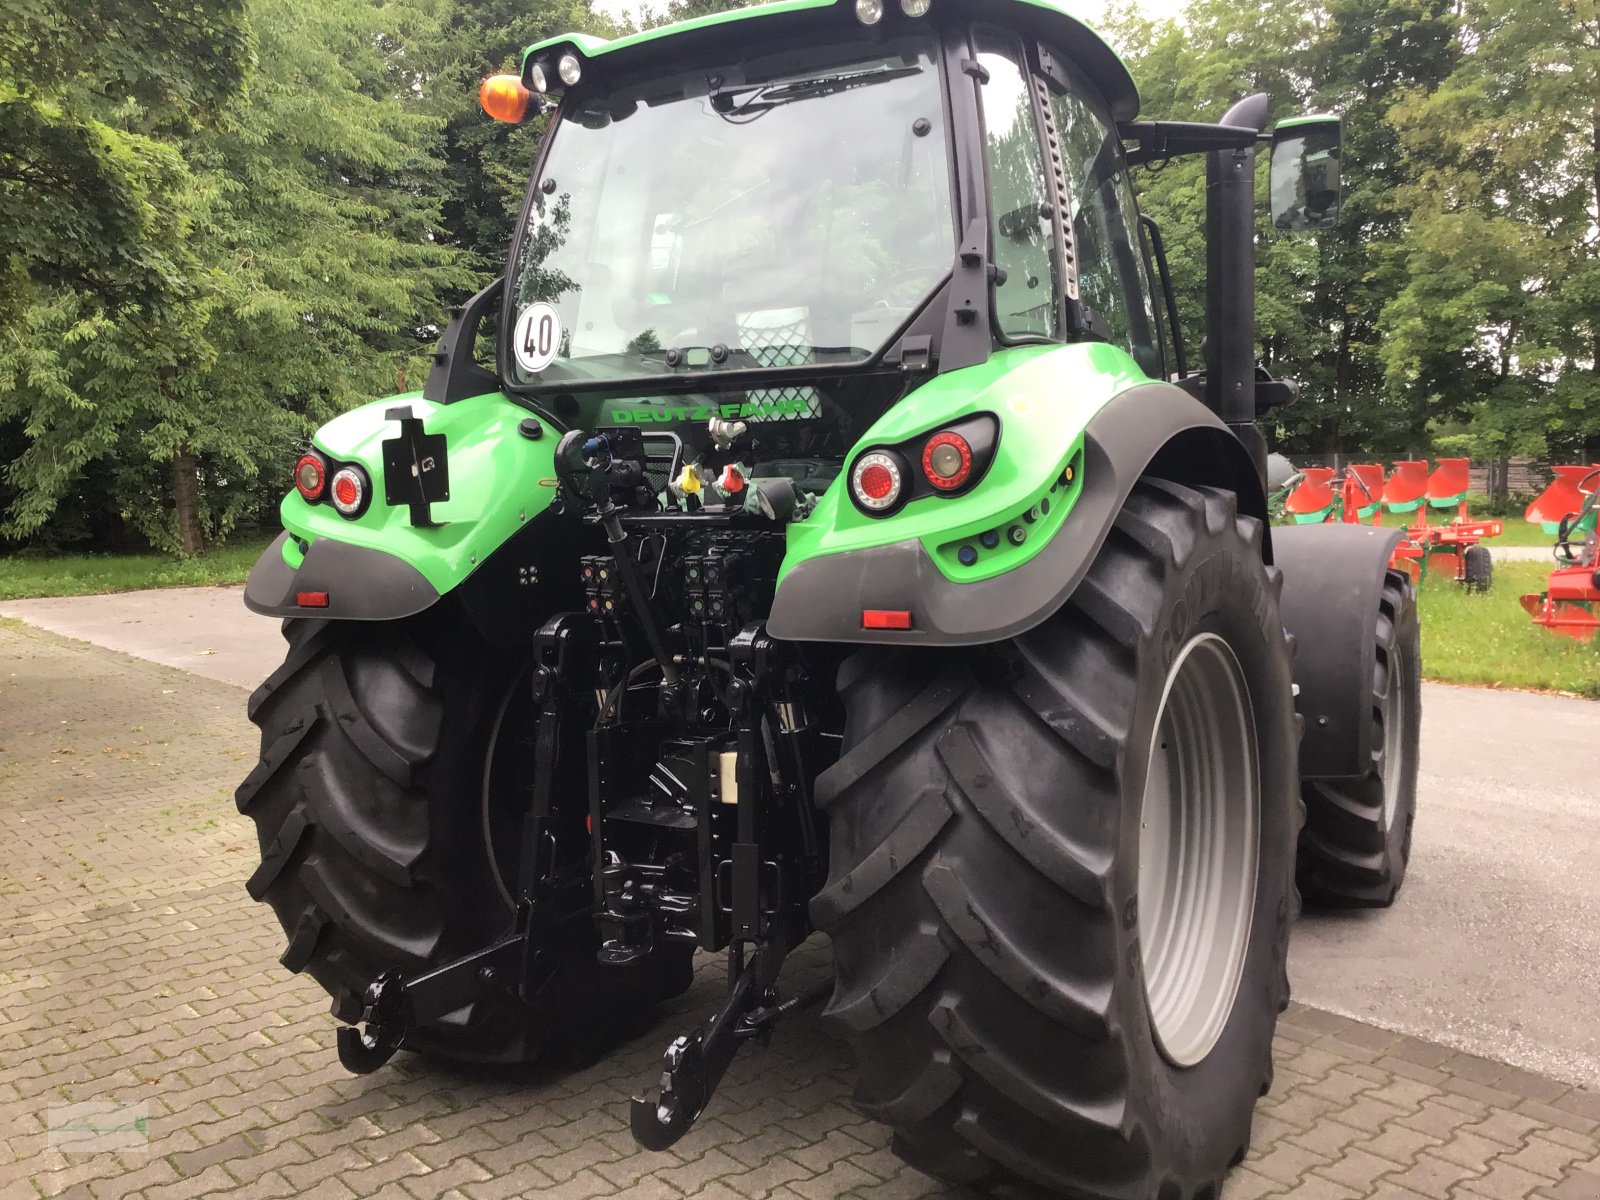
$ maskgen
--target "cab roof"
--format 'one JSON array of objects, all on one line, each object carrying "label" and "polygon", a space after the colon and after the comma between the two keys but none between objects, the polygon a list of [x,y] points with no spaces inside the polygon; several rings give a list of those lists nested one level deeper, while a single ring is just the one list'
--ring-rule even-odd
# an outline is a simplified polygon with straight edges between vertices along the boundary
[{"label": "cab roof", "polygon": [[[554,50],[571,49],[583,60],[607,59],[607,65],[625,71],[666,63],[720,43],[743,44],[753,32],[746,23],[762,21],[761,33],[781,37],[786,31],[810,31],[830,25],[861,28],[854,15],[854,0],[778,0],[690,19],[610,40],[575,32],[553,37],[527,47],[521,63],[525,81],[534,58]],[[1102,93],[1116,121],[1129,121],[1138,115],[1139,101],[1137,87],[1123,60],[1101,36],[1059,0],[932,0],[931,17],[962,16],[1046,40],[1074,62]],[[885,0],[885,18],[876,29],[907,23],[894,0]]]}]

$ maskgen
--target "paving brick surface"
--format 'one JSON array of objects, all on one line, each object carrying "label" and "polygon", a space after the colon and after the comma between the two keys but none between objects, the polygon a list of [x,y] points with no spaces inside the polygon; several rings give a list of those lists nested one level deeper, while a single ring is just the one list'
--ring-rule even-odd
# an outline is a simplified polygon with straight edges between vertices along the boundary
[{"label": "paving brick surface", "polygon": [[[792,1021],[765,1052],[741,1054],[707,1117],[669,1153],[639,1153],[627,1133],[625,1097],[652,1078],[667,1040],[714,1008],[724,979],[713,962],[649,1033],[575,1074],[534,1071],[517,1078],[447,1069],[404,1055],[375,1075],[354,1078],[338,1067],[325,995],[277,965],[284,940],[269,910],[247,900],[242,883],[257,862],[253,830],[235,811],[230,792],[255,759],[242,690],[8,624],[0,630],[0,1197],[304,1197],[484,1200],[499,1196],[693,1198],[700,1200],[905,1200],[949,1194],[890,1155],[884,1130],[850,1108],[850,1056],[807,1015]],[[1250,1160],[1230,1178],[1223,1200],[1289,1195],[1314,1200],[1600,1200],[1600,1097],[1490,1061],[1295,1005],[1280,1024],[1275,1086],[1262,1103]],[[71,1154],[46,1148],[49,1106],[78,1100],[148,1105],[147,1149]],[[828,971],[826,945],[807,945],[790,968],[801,984]]]}]

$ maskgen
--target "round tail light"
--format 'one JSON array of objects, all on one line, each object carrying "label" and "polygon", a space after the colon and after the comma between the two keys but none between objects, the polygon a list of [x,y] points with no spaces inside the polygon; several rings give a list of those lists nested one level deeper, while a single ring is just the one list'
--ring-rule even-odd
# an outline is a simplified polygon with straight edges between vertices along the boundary
[{"label": "round tail light", "polygon": [[326,482],[324,462],[318,454],[308,452],[299,459],[294,470],[294,480],[296,488],[307,501],[315,501],[322,495]]},{"label": "round tail light", "polygon": [[903,491],[904,475],[900,461],[895,456],[883,451],[873,451],[861,456],[852,469],[850,479],[852,494],[857,504],[870,513],[885,513],[897,504]]},{"label": "round tail light", "polygon": [[921,462],[923,472],[930,485],[942,491],[954,490],[965,484],[972,475],[973,456],[970,444],[961,435],[948,431],[934,434],[924,445]]},{"label": "round tail light", "polygon": [[337,471],[332,478],[330,488],[331,499],[336,510],[346,517],[353,517],[359,514],[366,502],[368,489],[364,475],[358,468],[347,466]]}]

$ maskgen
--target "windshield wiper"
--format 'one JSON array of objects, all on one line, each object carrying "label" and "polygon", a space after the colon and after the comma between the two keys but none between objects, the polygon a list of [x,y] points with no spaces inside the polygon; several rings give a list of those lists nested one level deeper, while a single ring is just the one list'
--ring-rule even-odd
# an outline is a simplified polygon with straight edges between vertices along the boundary
[{"label": "windshield wiper", "polygon": [[[920,74],[923,69],[920,65],[895,68],[879,68],[856,72],[825,75],[782,83],[759,84],[720,88],[712,92],[710,98],[715,111],[728,117],[754,116],[787,104],[840,93],[857,88]],[[738,97],[749,97],[739,104]]]}]

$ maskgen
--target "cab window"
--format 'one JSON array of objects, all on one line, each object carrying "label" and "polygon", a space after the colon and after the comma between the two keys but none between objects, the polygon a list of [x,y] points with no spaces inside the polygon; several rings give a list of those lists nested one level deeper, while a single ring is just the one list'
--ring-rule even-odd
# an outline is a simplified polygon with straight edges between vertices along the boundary
[{"label": "cab window", "polygon": [[1071,84],[1065,93],[1052,89],[1053,115],[1062,141],[1070,198],[1072,233],[1078,263],[1080,298],[1100,318],[1111,341],[1124,347],[1151,377],[1164,377],[1164,367],[1144,255],[1137,206],[1115,128],[1092,86],[1062,55],[1055,58],[1066,70]]},{"label": "cab window", "polygon": [[1044,214],[1047,196],[1041,145],[1019,39],[999,31],[980,28],[976,32],[978,60],[989,76],[981,88],[993,226],[990,239],[998,272],[993,291],[995,320],[1003,339],[1057,338],[1060,334],[1051,224]]}]

